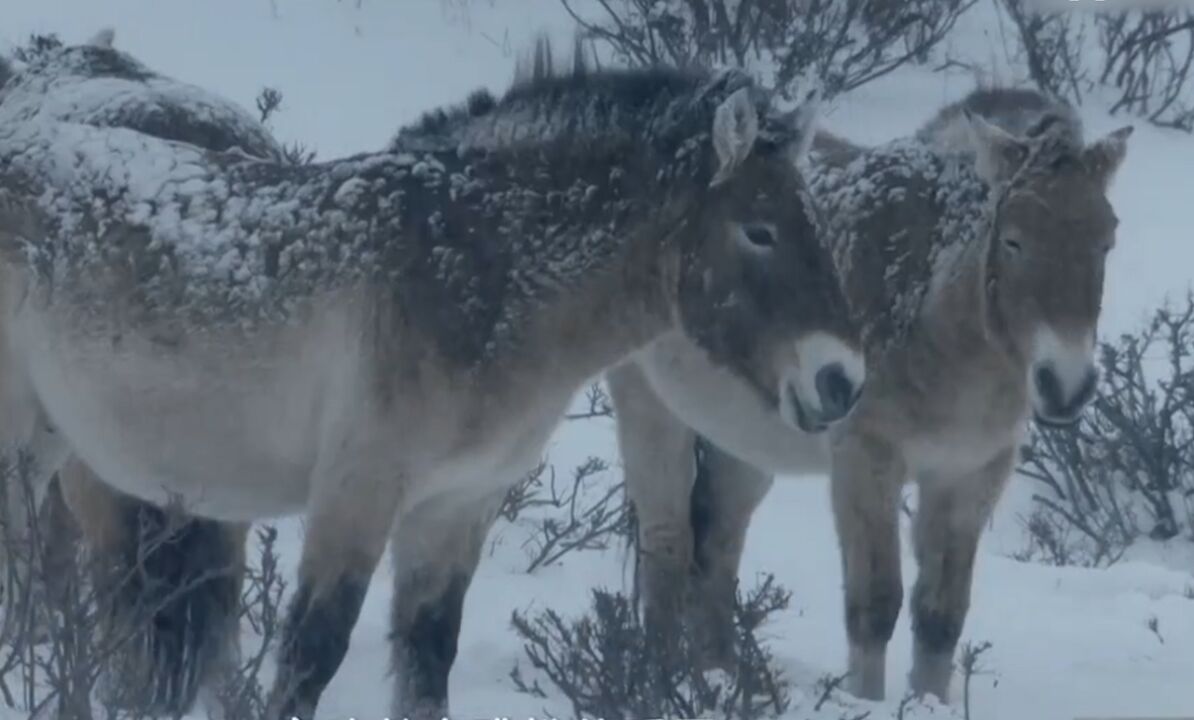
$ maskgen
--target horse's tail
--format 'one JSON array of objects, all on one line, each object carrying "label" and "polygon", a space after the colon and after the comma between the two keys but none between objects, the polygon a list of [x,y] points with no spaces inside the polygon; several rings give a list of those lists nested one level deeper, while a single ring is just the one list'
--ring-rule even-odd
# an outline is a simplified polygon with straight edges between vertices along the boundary
[{"label": "horse's tail", "polygon": [[122,647],[107,669],[106,692],[117,706],[150,710],[155,714],[174,716],[189,713],[202,689],[212,685],[236,658],[240,597],[244,571],[244,552],[247,527],[186,516],[175,510],[165,510],[112,491],[75,460],[62,476],[64,494],[88,541],[101,587],[102,634]]}]

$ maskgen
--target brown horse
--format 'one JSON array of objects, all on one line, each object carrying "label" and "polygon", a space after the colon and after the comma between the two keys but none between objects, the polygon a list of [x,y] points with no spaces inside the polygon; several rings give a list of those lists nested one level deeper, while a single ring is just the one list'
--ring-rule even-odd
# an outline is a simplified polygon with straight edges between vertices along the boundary
[{"label": "brown horse", "polygon": [[[701,351],[681,337],[662,338],[607,375],[616,406],[627,485],[639,518],[647,617],[671,633],[688,586],[696,598],[695,624],[708,630],[710,662],[726,664],[733,650],[732,601],[748,521],[777,473],[829,473],[843,564],[851,687],[867,699],[885,695],[885,651],[903,601],[897,522],[901,487],[910,479],[920,486],[914,536],[920,572],[910,599],[916,650],[910,682],[912,690],[948,699],[953,654],[968,610],[973,566],[980,533],[1012,471],[1023,431],[1031,417],[1047,425],[1073,422],[1096,391],[1094,351],[1106,256],[1114,244],[1117,221],[1105,194],[1124,156],[1130,126],[1086,146],[1072,110],[1029,90],[977,91],[938,114],[916,138],[867,149],[825,134],[816,139],[811,179],[830,221],[835,260],[864,329],[869,386],[853,414],[825,437],[802,435],[772,420],[746,387],[709,363]],[[694,440],[701,435],[700,471],[694,474]]]},{"label": "brown horse", "polygon": [[[522,82],[471,120],[495,128],[513,118],[539,129],[530,139],[498,145],[378,153],[302,167],[166,141],[142,132],[65,122],[26,109],[56,89],[10,78],[0,112],[0,241],[4,250],[0,370],[6,451],[32,457],[35,493],[72,453],[103,482],[142,502],[163,505],[180,497],[194,515],[232,523],[303,511],[308,529],[269,710],[271,717],[309,716],[342,659],[370,576],[390,536],[395,548],[395,712],[406,716],[442,714],[460,606],[481,540],[453,528],[480,519],[533,464],[572,394],[584,380],[664,335],[687,336],[785,422],[814,431],[842,417],[859,394],[857,335],[795,161],[811,137],[809,112],[778,116],[745,74],[658,70],[593,72],[585,68]],[[142,66],[108,48],[105,59],[144,74]]]}]

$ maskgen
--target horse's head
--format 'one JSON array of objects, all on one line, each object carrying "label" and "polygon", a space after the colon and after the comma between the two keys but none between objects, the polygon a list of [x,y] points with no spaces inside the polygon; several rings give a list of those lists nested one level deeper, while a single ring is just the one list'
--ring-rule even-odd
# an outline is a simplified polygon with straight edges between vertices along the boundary
[{"label": "horse's head", "polygon": [[688,238],[681,276],[680,313],[685,331],[718,363],[748,382],[785,421],[808,432],[817,432],[844,418],[859,398],[865,374],[858,332],[822,232],[818,209],[795,163],[807,150],[814,133],[816,102],[814,97],[790,114],[772,114],[750,86],[737,90],[720,104],[715,113],[708,156],[713,175],[690,229],[697,236]]},{"label": "horse's head", "polygon": [[1096,329],[1101,307],[1106,257],[1114,245],[1117,219],[1107,198],[1108,186],[1124,157],[1131,126],[1122,128],[1085,147],[1064,118],[1048,114],[1019,138],[976,116],[968,117],[978,172],[992,188],[995,210],[986,257],[986,283],[989,322],[1002,331],[1015,353],[1027,362],[1029,391],[1036,420],[1047,425],[1072,424],[1095,394],[1098,377],[1095,361]]}]

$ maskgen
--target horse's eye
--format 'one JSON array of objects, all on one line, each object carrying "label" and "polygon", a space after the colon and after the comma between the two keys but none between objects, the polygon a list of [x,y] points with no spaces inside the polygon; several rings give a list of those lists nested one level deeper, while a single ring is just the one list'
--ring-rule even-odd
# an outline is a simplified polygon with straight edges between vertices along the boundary
[{"label": "horse's eye", "polygon": [[1003,242],[1005,247],[1010,251],[1017,254],[1023,249],[1019,241],[1009,238],[1004,238]]},{"label": "horse's eye", "polygon": [[744,225],[741,229],[749,242],[753,245],[763,248],[769,248],[774,247],[776,239],[776,232],[773,226],[766,224],[757,223]]}]

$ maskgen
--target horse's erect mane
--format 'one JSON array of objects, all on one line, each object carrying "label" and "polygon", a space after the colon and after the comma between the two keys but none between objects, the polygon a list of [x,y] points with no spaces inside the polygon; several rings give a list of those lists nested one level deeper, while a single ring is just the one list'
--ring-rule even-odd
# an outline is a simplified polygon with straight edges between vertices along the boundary
[{"label": "horse's erect mane", "polygon": [[484,89],[474,91],[463,103],[427,112],[414,124],[400,129],[390,145],[393,150],[455,145],[504,145],[513,140],[530,139],[545,140],[566,134],[571,137],[606,133],[650,123],[655,130],[663,130],[669,122],[680,120],[676,113],[667,112],[667,105],[684,95],[693,96],[700,88],[719,86],[718,98],[753,82],[747,73],[731,70],[716,74],[702,69],[659,66],[641,68],[599,67],[587,57],[578,41],[569,64],[557,63],[549,41],[541,39],[535,44],[531,59],[518,63],[512,85],[499,97]]},{"label": "horse's erect mane", "polygon": [[593,93],[631,104],[656,97],[662,92],[683,92],[709,80],[711,75],[699,69],[658,65],[640,68],[613,67],[605,68],[597,66],[583,50],[581,40],[576,42],[570,65],[562,66],[555,61],[555,53],[550,40],[541,37],[535,44],[531,62],[524,60],[517,65],[514,82],[500,101],[502,103],[545,97],[550,98],[565,93]]}]

